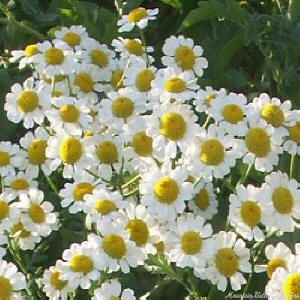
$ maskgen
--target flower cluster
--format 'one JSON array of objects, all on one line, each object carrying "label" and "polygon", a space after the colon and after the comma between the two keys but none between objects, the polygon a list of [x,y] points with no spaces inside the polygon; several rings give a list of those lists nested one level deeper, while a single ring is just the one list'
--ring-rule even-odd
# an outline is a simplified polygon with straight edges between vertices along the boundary
[{"label": "flower cluster", "polygon": [[[63,230],[65,214],[71,218],[77,214],[83,215],[86,239],[65,249],[54,265],[45,269],[40,277],[35,278],[36,285],[51,299],[67,299],[79,289],[89,290],[92,299],[135,299],[133,290],[121,287],[120,279],[136,267],[143,266],[150,272],[160,272],[159,265],[152,263],[157,257],[171,268],[185,269],[194,282],[203,281],[221,291],[228,289],[246,291],[245,284],[251,272],[266,272],[270,279],[265,290],[270,299],[295,299],[295,295],[300,297],[300,266],[295,262],[300,252],[298,243],[293,252],[285,244],[267,245],[269,237],[295,231],[300,214],[300,191],[298,182],[293,178],[295,157],[300,154],[300,113],[292,108],[291,102],[273,98],[265,93],[257,95],[252,101],[242,94],[200,86],[199,79],[208,65],[202,47],[189,38],[180,35],[167,38],[162,48],[163,55],[159,62],[152,47],[146,46],[142,38],[119,38],[112,41],[112,48],[90,37],[83,26],[71,26],[57,30],[54,39],[27,46],[24,51],[12,51],[11,61],[19,61],[19,68],[32,68],[32,75],[22,83],[15,83],[6,97],[4,109],[10,122],[21,123],[27,131],[18,142],[0,141],[0,174],[2,182],[0,203],[0,299],[16,299],[27,293],[25,277],[8,259],[9,255],[15,257],[21,269],[20,251],[35,250],[53,232]],[[138,28],[141,34],[149,21],[155,19],[158,11],[138,7],[118,21],[120,33]],[[43,190],[39,178],[44,176],[60,201],[56,208]],[[225,205],[228,209],[227,220],[222,229],[216,229],[212,221]],[[283,155],[291,155],[291,171],[289,176],[277,167]],[[60,175],[63,180],[63,187],[58,189],[52,181]],[[251,173],[257,174],[264,182],[249,180]],[[267,265],[259,254],[265,245]]]}]

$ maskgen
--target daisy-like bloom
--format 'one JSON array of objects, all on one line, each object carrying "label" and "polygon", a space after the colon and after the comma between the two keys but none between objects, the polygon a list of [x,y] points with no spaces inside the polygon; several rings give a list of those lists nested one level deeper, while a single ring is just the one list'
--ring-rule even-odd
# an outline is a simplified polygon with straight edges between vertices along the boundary
[{"label": "daisy-like bloom", "polygon": [[271,203],[266,201],[264,194],[262,189],[251,185],[245,187],[242,185],[238,185],[236,189],[236,194],[231,194],[229,197],[230,206],[229,207],[229,214],[228,219],[231,225],[235,228],[236,232],[240,235],[245,239],[250,241],[254,239],[255,241],[260,242],[264,240],[265,236],[261,228],[260,229],[261,225],[264,225],[267,219],[270,218],[270,209]]},{"label": "daisy-like bloom", "polygon": [[213,255],[215,246],[214,242],[211,238],[213,231],[210,224],[204,224],[205,219],[200,216],[195,216],[191,213],[186,213],[177,218],[176,223],[167,227],[166,239],[165,243],[166,247],[166,254],[170,262],[174,262],[180,268],[189,267],[193,269],[197,266],[197,270],[205,267],[207,260]]},{"label": "daisy-like bloom", "polygon": [[23,299],[23,298],[20,292],[21,290],[26,289],[26,282],[24,274],[18,271],[17,267],[13,263],[5,261],[6,260],[0,260],[0,299],[6,300],[14,300]]},{"label": "daisy-like bloom", "polygon": [[196,75],[200,77],[203,75],[203,69],[206,69],[208,66],[208,62],[206,58],[202,57],[203,52],[203,48],[198,45],[194,45],[194,41],[190,38],[186,38],[181,35],[177,37],[172,36],[167,39],[164,44],[162,49],[165,56],[161,57],[162,62],[165,66],[174,68],[178,68],[182,71],[190,71],[195,72]]},{"label": "daisy-like bloom", "polygon": [[64,96],[57,98],[52,98],[52,104],[55,106],[52,109],[45,112],[46,116],[50,123],[50,127],[54,129],[57,133],[62,130],[69,134],[77,135],[81,135],[83,131],[90,127],[90,125],[92,122],[92,117],[93,116],[89,115],[90,109],[87,105],[86,101],[82,99],[78,99],[74,97],[65,97]]},{"label": "daisy-like bloom", "polygon": [[40,52],[33,57],[33,62],[35,65],[36,70],[40,73],[45,75],[49,77],[53,77],[57,75],[69,75],[73,71],[75,63],[74,52],[70,48],[68,44],[60,40],[51,42],[49,41],[45,41],[37,44],[38,51]]},{"label": "daisy-like bloom", "polygon": [[284,142],[283,147],[284,150],[292,155],[300,154],[300,115],[297,119],[296,124],[290,127],[288,127],[288,129],[289,133]]},{"label": "daisy-like bloom", "polygon": [[12,227],[14,223],[19,218],[20,212],[18,208],[13,204],[15,199],[16,199],[16,195],[9,193],[6,191],[0,194],[0,232],[3,231],[9,231]]},{"label": "daisy-like bloom", "polygon": [[44,193],[40,190],[34,189],[30,189],[28,194],[21,194],[19,197],[20,201],[16,204],[21,211],[21,215],[20,218],[25,230],[31,232],[36,232],[40,235],[44,237],[49,235],[53,230],[57,230],[58,226],[58,222],[57,213],[53,212],[53,205],[49,202],[44,200]]},{"label": "daisy-like bloom", "polygon": [[112,299],[129,300],[135,300],[136,298],[134,295],[134,291],[131,289],[127,288],[123,290],[122,289],[121,284],[115,279],[113,279],[102,283],[101,287],[97,288],[94,292],[92,299],[93,300],[108,300]]},{"label": "daisy-like bloom", "polygon": [[127,32],[132,31],[135,26],[136,26],[140,29],[144,29],[148,24],[149,19],[150,20],[155,20],[159,10],[158,8],[152,9],[146,9],[142,7],[139,7],[132,10],[127,14],[129,15],[123,15],[121,19],[117,21],[117,25],[120,26],[118,31],[121,32]]},{"label": "daisy-like bloom", "polygon": [[36,44],[30,44],[26,46],[24,50],[15,50],[11,51],[12,58],[11,56],[9,59],[9,61],[13,63],[17,61],[19,61],[19,69],[22,69],[33,62],[33,58],[37,53],[38,55],[39,51]]},{"label": "daisy-like bloom", "polygon": [[234,291],[240,290],[242,285],[247,282],[242,273],[251,273],[251,265],[249,261],[250,257],[250,250],[247,248],[245,243],[242,239],[238,238],[236,234],[232,232],[227,232],[221,231],[214,236],[216,244],[215,251],[211,260],[208,261],[208,267],[200,271],[196,267],[194,270],[195,275],[202,279],[205,278],[210,280],[212,284],[216,284],[218,289],[224,292],[227,287],[228,281],[230,281],[231,287]]},{"label": "daisy-like bloom", "polygon": [[123,83],[124,75],[124,70],[129,66],[129,62],[127,58],[122,58],[122,57],[119,59],[115,59],[115,63],[113,67],[111,77],[109,81],[109,84],[105,85],[104,84],[104,89],[105,93],[108,93],[112,91],[117,91],[125,87]]},{"label": "daisy-like bloom", "polygon": [[191,174],[197,178],[201,175],[206,181],[210,181],[213,177],[218,178],[222,178],[230,172],[231,167],[235,166],[236,160],[242,156],[240,149],[239,141],[231,135],[225,133],[224,129],[212,123],[207,130],[201,128],[194,142],[190,146],[184,154],[184,159]]},{"label": "daisy-like bloom", "polygon": [[296,219],[300,219],[300,190],[297,181],[294,179],[289,179],[288,175],[279,171],[272,173],[265,177],[265,182],[261,187],[265,189],[265,195],[263,201],[268,202],[272,204],[270,208],[270,217],[268,220],[267,227],[272,230],[279,230],[283,232],[294,232],[296,224]]},{"label": "daisy-like bloom", "polygon": [[195,215],[199,215],[203,217],[208,220],[210,220],[218,211],[218,202],[216,198],[216,194],[214,192],[212,183],[201,180],[200,182],[195,185],[194,186],[194,192],[193,190],[194,195],[191,201],[188,202],[188,206],[189,208]]},{"label": "daisy-like bloom", "polygon": [[160,220],[170,220],[175,219],[177,213],[182,213],[186,206],[184,201],[192,198],[193,187],[191,183],[186,181],[188,177],[188,173],[185,167],[179,166],[172,170],[169,163],[166,163],[159,168],[157,166],[153,166],[146,172],[141,174],[140,188],[141,200],[141,204],[147,207],[148,212],[156,217]]},{"label": "daisy-like bloom", "polygon": [[195,136],[198,131],[200,131],[200,128],[197,124],[197,117],[191,109],[190,105],[177,103],[165,103],[162,105],[155,105],[153,109],[153,115],[150,119],[148,125],[147,133],[153,140],[153,146],[159,150],[165,149],[165,154],[171,158],[175,158],[177,154],[177,146],[181,152],[185,152],[190,147],[191,141]]},{"label": "daisy-like bloom", "polygon": [[196,80],[195,75],[187,71],[179,72],[172,68],[166,68],[164,69],[159,69],[156,75],[156,78],[151,82],[152,88],[150,93],[154,100],[159,99],[161,103],[168,102],[174,102],[174,100],[181,103],[195,98],[195,91],[200,87],[196,84]]},{"label": "daisy-like bloom", "polygon": [[98,258],[99,256],[98,249],[94,248],[92,244],[88,241],[84,241],[83,243],[79,244],[71,244],[70,248],[65,250],[62,255],[63,261],[59,260],[57,261],[56,266],[57,270],[60,272],[59,279],[63,281],[67,281],[68,285],[74,290],[80,287],[83,289],[90,289],[91,283],[99,279],[100,275],[99,271],[104,269],[100,266],[104,263]]},{"label": "daisy-like bloom", "polygon": [[22,121],[24,127],[28,129],[33,127],[35,123],[39,125],[43,124],[44,118],[44,113],[50,106],[49,98],[50,90],[40,81],[35,81],[33,77],[31,77],[24,81],[23,85],[16,83],[11,87],[11,92],[6,95],[6,100],[4,108],[7,112],[8,119],[14,123],[18,123]]}]

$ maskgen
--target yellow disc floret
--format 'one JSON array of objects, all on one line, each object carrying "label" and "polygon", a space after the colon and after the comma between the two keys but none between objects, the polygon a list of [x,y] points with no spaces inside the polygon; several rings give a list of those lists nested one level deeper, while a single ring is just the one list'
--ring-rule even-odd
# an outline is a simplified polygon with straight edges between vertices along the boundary
[{"label": "yellow disc floret", "polygon": [[11,298],[13,291],[13,287],[9,280],[5,277],[4,276],[0,276],[0,299],[3,300],[9,300],[13,298]]},{"label": "yellow disc floret", "polygon": [[79,87],[81,91],[85,93],[89,93],[93,91],[94,85],[94,83],[92,78],[89,73],[83,72],[81,72],[77,74],[75,80],[75,84]]},{"label": "yellow disc floret", "polygon": [[122,118],[126,119],[132,115],[134,111],[134,105],[131,99],[127,97],[117,97],[119,98],[115,99],[112,105],[112,113],[115,117]]},{"label": "yellow disc floret", "polygon": [[154,73],[150,70],[148,69],[144,69],[138,73],[135,80],[135,84],[137,88],[140,92],[146,92],[150,90],[151,88],[151,82],[155,77]]},{"label": "yellow disc floret", "polygon": [[87,255],[83,254],[74,254],[69,263],[70,269],[74,272],[80,272],[86,274],[90,273],[94,268],[94,263],[92,259]]},{"label": "yellow disc floret", "polygon": [[10,207],[9,209],[9,204],[5,201],[0,199],[0,221],[4,220],[3,219],[8,217],[9,215]]},{"label": "yellow disc floret", "polygon": [[194,197],[194,201],[197,207],[203,211],[204,211],[209,207],[210,203],[210,198],[208,193],[206,189],[204,188],[202,188]]},{"label": "yellow disc floret", "polygon": [[289,189],[282,187],[278,187],[273,191],[272,198],[273,204],[278,213],[283,214],[287,214],[291,213],[294,206],[294,199]]},{"label": "yellow disc floret", "polygon": [[115,203],[112,201],[108,199],[98,199],[95,204],[94,207],[98,213],[103,214],[101,215],[106,215],[114,211],[117,211],[117,207]]},{"label": "yellow disc floret", "polygon": [[21,238],[26,238],[30,236],[32,234],[29,231],[25,230],[23,225],[20,221],[19,223],[13,225],[12,230],[11,229],[12,234],[14,234],[18,233],[18,237]]},{"label": "yellow disc floret", "polygon": [[65,122],[69,123],[73,123],[77,122],[80,116],[80,112],[77,107],[73,104],[66,104],[61,107],[59,112],[60,114],[61,119]]},{"label": "yellow disc floret", "polygon": [[29,57],[33,56],[38,53],[39,53],[39,52],[38,48],[36,44],[34,44],[26,46],[25,50],[24,51],[25,57]]},{"label": "yellow disc floret", "polygon": [[207,165],[211,165],[214,166],[218,165],[224,160],[225,154],[224,146],[223,145],[219,140],[215,139],[209,139],[202,144],[200,154],[200,158],[203,163]]},{"label": "yellow disc floret", "polygon": [[77,33],[71,32],[69,32],[65,34],[63,38],[63,41],[67,43],[68,45],[72,47],[77,46],[79,45],[81,41],[81,37]]},{"label": "yellow disc floret", "polygon": [[183,252],[187,255],[193,255],[200,252],[200,251],[202,247],[202,239],[199,233],[194,231],[188,231],[184,233],[181,239],[181,247]]},{"label": "yellow disc floret", "polygon": [[140,219],[134,219],[129,221],[126,227],[127,230],[130,234],[130,239],[136,243],[138,245],[136,246],[141,246],[147,243],[147,242],[149,238],[149,232],[147,224],[142,220]]},{"label": "yellow disc floret", "polygon": [[247,201],[246,201],[242,204],[240,212],[243,222],[250,227],[254,227],[258,225],[261,219],[261,209],[259,205],[256,202],[249,200]]},{"label": "yellow disc floret", "polygon": [[207,107],[211,107],[211,103],[217,96],[217,94],[211,93],[212,94],[208,94],[205,99],[205,103]]},{"label": "yellow disc floret", "polygon": [[195,56],[194,52],[190,47],[186,46],[180,46],[176,49],[175,54],[175,60],[179,67],[183,70],[189,70],[193,68],[195,64]]},{"label": "yellow disc floret", "polygon": [[164,176],[157,181],[154,188],[154,193],[158,201],[165,204],[171,204],[176,200],[178,196],[180,191],[177,182],[173,179],[167,176]]},{"label": "yellow disc floret", "polygon": [[134,136],[132,142],[133,148],[134,150],[139,156],[146,157],[151,155],[153,150],[152,143],[153,141],[151,137],[147,136],[145,132],[141,131],[142,132],[137,132]]},{"label": "yellow disc floret", "polygon": [[289,128],[288,127],[289,133],[289,139],[297,143],[298,144],[300,144],[300,122],[297,122],[295,125]]},{"label": "yellow disc floret", "polygon": [[116,234],[108,234],[110,235],[106,235],[103,239],[103,248],[106,254],[115,259],[121,259],[126,255],[127,249],[124,239],[120,236]]},{"label": "yellow disc floret", "polygon": [[257,156],[257,157],[262,158],[268,156],[268,155],[271,150],[271,143],[270,138],[267,133],[263,128],[251,128],[246,135],[245,140],[248,150]]},{"label": "yellow disc floret", "polygon": [[295,273],[291,274],[285,279],[283,289],[285,300],[293,300],[300,299],[300,273]]},{"label": "yellow disc floret", "polygon": [[93,49],[89,54],[89,55],[91,59],[92,63],[100,67],[100,68],[104,68],[108,66],[109,61],[108,57],[105,52],[99,49]]},{"label": "yellow disc floret", "polygon": [[132,10],[128,15],[128,21],[131,23],[136,23],[143,19],[144,18],[148,16],[147,10],[146,9],[142,7],[138,7],[138,8]]},{"label": "yellow disc floret", "polygon": [[220,273],[224,276],[229,278],[230,277],[234,275],[238,270],[239,264],[238,259],[234,250],[230,248],[222,248],[217,251],[217,253],[215,257],[215,261],[216,267]]},{"label": "yellow disc floret", "polygon": [[280,258],[276,257],[268,261],[267,268],[267,273],[269,278],[271,279],[272,275],[278,267],[286,268],[286,264],[284,260]]},{"label": "yellow disc floret", "polygon": [[52,65],[59,65],[63,63],[64,61],[64,54],[62,50],[54,47],[49,49],[45,52],[45,59],[47,64]]},{"label": "yellow disc floret", "polygon": [[165,91],[172,93],[181,93],[185,91],[187,89],[185,81],[178,77],[173,77],[169,79],[165,82],[165,83],[164,87]]},{"label": "yellow disc floret", "polygon": [[118,150],[116,145],[111,141],[102,141],[97,147],[96,152],[97,156],[101,163],[108,164],[113,164],[117,162],[118,160]]},{"label": "yellow disc floret", "polygon": [[62,161],[67,164],[73,164],[75,163],[81,158],[82,154],[82,147],[81,142],[77,139],[73,137],[68,137],[63,140],[60,145],[59,150],[59,154]]},{"label": "yellow disc floret", "polygon": [[11,184],[12,189],[16,191],[25,190],[27,190],[30,186],[27,180],[22,178],[18,178],[14,180],[13,180]]},{"label": "yellow disc floret", "polygon": [[144,50],[143,46],[138,40],[132,39],[127,39],[125,45],[125,49],[131,54],[138,56],[142,56],[144,54]]},{"label": "yellow disc floret", "polygon": [[274,104],[269,103],[265,105],[261,111],[261,115],[268,123],[272,124],[276,128],[280,126],[284,123],[285,119],[283,111],[278,106]]},{"label": "yellow disc floret", "polygon": [[44,163],[46,159],[45,152],[47,144],[45,140],[39,139],[34,139],[30,144],[28,148],[28,155],[29,163],[33,165],[40,165]]},{"label": "yellow disc floret", "polygon": [[223,116],[226,121],[232,124],[235,124],[243,120],[243,118],[244,118],[242,109],[237,105],[235,104],[228,104],[223,108],[222,113]]},{"label": "yellow disc floret", "polygon": [[59,278],[61,274],[56,268],[51,274],[50,281],[51,285],[57,290],[61,290],[66,286],[67,282],[68,281],[64,281]]},{"label": "yellow disc floret", "polygon": [[92,194],[93,190],[93,185],[88,182],[79,182],[75,187],[73,191],[73,196],[76,201],[82,201],[84,200],[84,196],[88,194]]},{"label": "yellow disc floret", "polygon": [[8,152],[4,151],[0,151],[0,167],[6,166],[10,164],[10,156]]},{"label": "yellow disc floret", "polygon": [[17,105],[20,112],[27,113],[34,111],[39,105],[39,99],[38,95],[35,91],[31,90],[24,90],[26,91],[21,92],[19,96],[18,95]]},{"label": "yellow disc floret", "polygon": [[28,214],[30,218],[31,218],[34,223],[40,224],[45,222],[46,217],[45,213],[43,209],[40,205],[36,203],[32,203],[28,209]]},{"label": "yellow disc floret", "polygon": [[177,113],[171,112],[162,116],[160,120],[160,132],[167,138],[173,141],[175,141],[179,140],[183,138],[186,132],[186,123],[182,115],[181,115]]},{"label": "yellow disc floret", "polygon": [[111,84],[114,89],[124,88],[122,87],[124,87],[123,82],[123,71],[122,69],[118,69],[116,70],[112,73]]}]

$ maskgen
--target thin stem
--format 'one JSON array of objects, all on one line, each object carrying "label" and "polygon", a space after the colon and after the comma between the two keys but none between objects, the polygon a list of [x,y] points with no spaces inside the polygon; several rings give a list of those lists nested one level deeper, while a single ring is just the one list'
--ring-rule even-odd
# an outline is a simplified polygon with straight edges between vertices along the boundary
[{"label": "thin stem", "polygon": [[141,175],[140,174],[134,177],[130,180],[122,185],[122,188],[125,188],[136,182],[136,181],[140,179]]},{"label": "thin stem", "polygon": [[59,194],[59,192],[56,186],[52,180],[50,176],[45,175],[47,181],[52,190],[53,190],[58,197],[60,197]]},{"label": "thin stem", "polygon": [[193,296],[194,299],[202,299],[201,293],[200,292],[198,288],[197,282],[196,282],[193,274],[190,268],[188,268],[188,280],[190,284],[191,296]]},{"label": "thin stem", "polygon": [[249,174],[252,167],[252,164],[248,165],[248,167],[245,171],[242,177],[238,183],[238,185],[240,184],[244,184],[244,183],[246,180]]},{"label": "thin stem", "polygon": [[72,89],[71,80],[70,82],[70,78],[71,77],[67,76],[68,87],[70,95],[72,95],[73,94]]},{"label": "thin stem", "polygon": [[51,95],[54,96],[55,96],[56,84],[56,79],[54,75],[51,79]]},{"label": "thin stem", "polygon": [[122,1],[118,0],[115,0],[114,2],[119,19],[120,18],[122,17],[123,11],[123,6]]},{"label": "thin stem", "polygon": [[205,128],[207,127],[210,121],[211,117],[208,115],[202,127]]},{"label": "thin stem", "polygon": [[139,188],[137,188],[133,190],[128,193],[123,195],[125,198],[133,195],[139,191]]},{"label": "thin stem", "polygon": [[2,176],[0,176],[1,186],[1,193],[4,192],[5,189],[4,180]]},{"label": "thin stem", "polygon": [[294,178],[295,170],[295,161],[296,155],[291,155],[290,166],[290,174],[289,172],[290,179]]},{"label": "thin stem", "polygon": [[150,66],[150,62],[149,57],[147,51],[147,45],[144,31],[141,28],[140,30],[140,35],[142,43],[143,46],[145,51],[146,57],[147,66]]}]

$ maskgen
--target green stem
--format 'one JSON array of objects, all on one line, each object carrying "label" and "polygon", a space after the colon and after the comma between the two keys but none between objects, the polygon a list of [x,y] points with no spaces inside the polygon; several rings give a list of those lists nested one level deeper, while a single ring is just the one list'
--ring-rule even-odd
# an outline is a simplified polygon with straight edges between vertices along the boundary
[{"label": "green stem", "polygon": [[147,66],[150,66],[150,62],[149,57],[147,51],[147,45],[144,31],[141,28],[140,31],[140,35],[143,47],[144,47],[145,55],[146,53],[146,58]]},{"label": "green stem", "polygon": [[238,183],[239,184],[244,184],[245,180],[246,181],[252,167],[252,164],[248,165],[248,167],[245,171],[242,177]]},{"label": "green stem", "polygon": [[56,84],[56,79],[54,75],[51,79],[51,95],[54,96],[55,96]]},{"label": "green stem", "polygon": [[59,192],[57,188],[52,180],[50,176],[47,176],[45,175],[47,181],[52,190],[53,190],[58,197],[60,197],[59,194]]},{"label": "green stem", "polygon": [[4,192],[5,188],[4,181],[2,176],[0,176],[1,186],[1,193]]},{"label": "green stem", "polygon": [[296,155],[291,155],[290,166],[290,171],[289,176],[290,174],[290,179],[294,178],[295,170],[295,161]]},{"label": "green stem", "polygon": [[207,297],[207,300],[214,300],[216,299],[215,294],[216,290],[216,286],[214,285],[212,286],[211,287],[209,293]]},{"label": "green stem", "polygon": [[212,118],[208,115],[203,125],[201,126],[204,128],[206,128],[208,125],[210,121],[210,118]]},{"label": "green stem", "polygon": [[190,283],[190,287],[191,295],[195,300],[198,299],[202,299],[202,297],[200,291],[199,291],[197,283],[192,272],[190,268],[188,268],[188,282]]},{"label": "green stem", "polygon": [[140,174],[134,177],[130,180],[122,185],[122,188],[125,188],[136,182],[136,181],[140,179],[141,175]]},{"label": "green stem", "polygon": [[68,75],[67,78],[68,87],[70,95],[72,95],[73,94],[72,89],[71,80],[70,82],[70,78]]},{"label": "green stem", "polygon": [[139,191],[139,188],[137,188],[133,190],[128,193],[123,195],[124,197],[125,198],[126,198],[135,194]]}]

